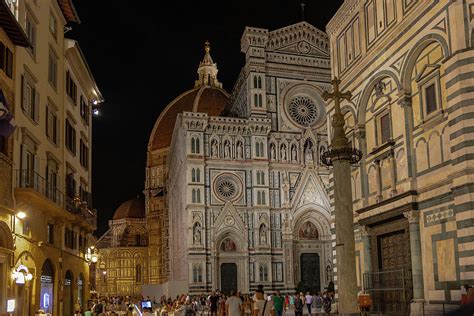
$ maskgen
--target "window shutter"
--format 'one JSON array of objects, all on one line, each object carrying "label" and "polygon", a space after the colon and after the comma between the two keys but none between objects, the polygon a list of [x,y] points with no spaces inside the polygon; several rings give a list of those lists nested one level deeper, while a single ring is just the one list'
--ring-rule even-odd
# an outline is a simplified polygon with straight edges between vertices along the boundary
[{"label": "window shutter", "polygon": [[49,109],[47,105],[45,108],[45,117],[46,135],[49,139],[52,135],[50,133],[50,124],[51,124],[50,120]]},{"label": "window shutter", "polygon": [[40,96],[39,92],[35,89],[34,90],[34,121],[37,123],[39,123],[39,106]]},{"label": "window shutter", "polygon": [[24,75],[21,75],[21,105],[22,109],[26,111],[27,107],[27,98],[25,88],[26,90],[26,85],[24,77]]}]

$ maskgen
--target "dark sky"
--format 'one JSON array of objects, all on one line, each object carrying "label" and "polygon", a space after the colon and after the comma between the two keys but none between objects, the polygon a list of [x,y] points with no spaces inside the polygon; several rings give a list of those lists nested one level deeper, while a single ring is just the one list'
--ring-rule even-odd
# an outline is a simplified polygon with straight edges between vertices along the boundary
[{"label": "dark sky", "polygon": [[[107,229],[109,220],[120,203],[141,193],[144,187],[145,164],[147,144],[151,130],[162,109],[179,94],[193,87],[199,62],[203,56],[203,43],[208,39],[211,44],[211,54],[219,69],[218,77],[227,91],[231,92],[235,80],[244,62],[244,56],[240,51],[240,38],[245,26],[263,27],[272,30],[301,21],[300,0],[264,0],[150,1],[128,0],[110,1],[75,0],[74,2],[82,23],[73,27],[67,36],[78,40],[105,100],[102,106],[100,117],[95,117],[93,125],[93,205],[99,213],[97,236]],[[322,30],[344,0],[306,0],[305,20]]]}]

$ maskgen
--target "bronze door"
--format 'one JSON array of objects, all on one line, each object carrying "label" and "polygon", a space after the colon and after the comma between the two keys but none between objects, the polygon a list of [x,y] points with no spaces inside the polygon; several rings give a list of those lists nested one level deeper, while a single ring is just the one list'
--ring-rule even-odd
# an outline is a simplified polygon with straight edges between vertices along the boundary
[{"label": "bronze door", "polygon": [[237,291],[238,290],[237,285],[237,265],[234,263],[225,263],[221,264],[221,292],[227,295],[230,295],[231,290],[233,290]]},{"label": "bronze door", "polygon": [[305,291],[310,291],[312,292],[321,290],[320,283],[320,261],[319,254],[315,253],[303,253],[300,258],[301,274],[301,283]]}]

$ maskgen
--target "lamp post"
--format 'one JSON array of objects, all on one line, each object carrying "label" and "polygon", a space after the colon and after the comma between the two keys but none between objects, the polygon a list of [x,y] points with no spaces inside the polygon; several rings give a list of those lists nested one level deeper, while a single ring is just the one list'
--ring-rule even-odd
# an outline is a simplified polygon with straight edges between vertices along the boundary
[{"label": "lamp post", "polygon": [[96,265],[98,261],[98,252],[96,247],[95,246],[91,246],[87,248],[86,253],[84,258],[89,265],[89,290],[91,298],[92,299],[94,299],[97,292],[96,281]]},{"label": "lamp post", "polygon": [[338,297],[338,310],[341,315],[357,315],[358,311],[357,302],[357,285],[355,263],[355,243],[353,221],[353,215],[351,181],[351,164],[357,163],[361,159],[362,155],[360,151],[354,148],[349,147],[349,143],[344,131],[344,117],[341,111],[340,104],[341,100],[350,100],[352,96],[350,92],[340,92],[339,87],[340,81],[337,77],[332,80],[333,89],[332,93],[324,92],[322,96],[324,100],[332,99],[334,102],[334,113],[332,122],[333,132],[333,137],[331,142],[331,146],[322,156],[322,160],[326,165],[333,166],[334,186],[335,223],[336,237],[336,249]]}]

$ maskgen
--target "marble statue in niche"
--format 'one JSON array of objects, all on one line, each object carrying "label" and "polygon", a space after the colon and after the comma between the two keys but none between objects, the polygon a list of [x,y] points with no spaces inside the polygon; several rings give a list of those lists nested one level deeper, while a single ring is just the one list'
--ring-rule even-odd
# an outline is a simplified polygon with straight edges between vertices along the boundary
[{"label": "marble statue in niche", "polygon": [[289,204],[289,192],[290,186],[287,174],[286,172],[283,172],[282,181],[282,188],[283,192],[282,199],[282,205],[284,206],[288,206]]},{"label": "marble statue in niche", "polygon": [[214,138],[211,142],[211,157],[218,157],[218,149],[217,140],[215,139]]},{"label": "marble statue in niche", "polygon": [[292,145],[291,148],[291,161],[293,162],[297,162],[297,152],[296,145]]},{"label": "marble statue in niche", "polygon": [[287,159],[286,145],[284,144],[282,144],[280,148],[280,155],[281,161],[286,161]]},{"label": "marble statue in niche", "polygon": [[262,224],[260,227],[259,238],[261,246],[262,245],[266,245],[267,243],[267,229],[265,224]]},{"label": "marble statue in niche", "polygon": [[201,244],[201,226],[199,222],[195,224],[193,228],[193,243],[198,245]]},{"label": "marble statue in niche", "polygon": [[313,146],[312,142],[308,140],[305,144],[304,148],[305,158],[305,162],[308,166],[308,164],[313,164],[314,160],[313,159]]},{"label": "marble statue in niche", "polygon": [[237,159],[243,159],[243,145],[241,141],[238,141],[236,147],[236,153]]},{"label": "marble statue in niche", "polygon": [[225,142],[224,140],[224,158],[230,158],[230,143],[227,139]]},{"label": "marble statue in niche", "polygon": [[270,160],[275,160],[276,158],[276,151],[275,144],[272,143],[270,146]]}]

